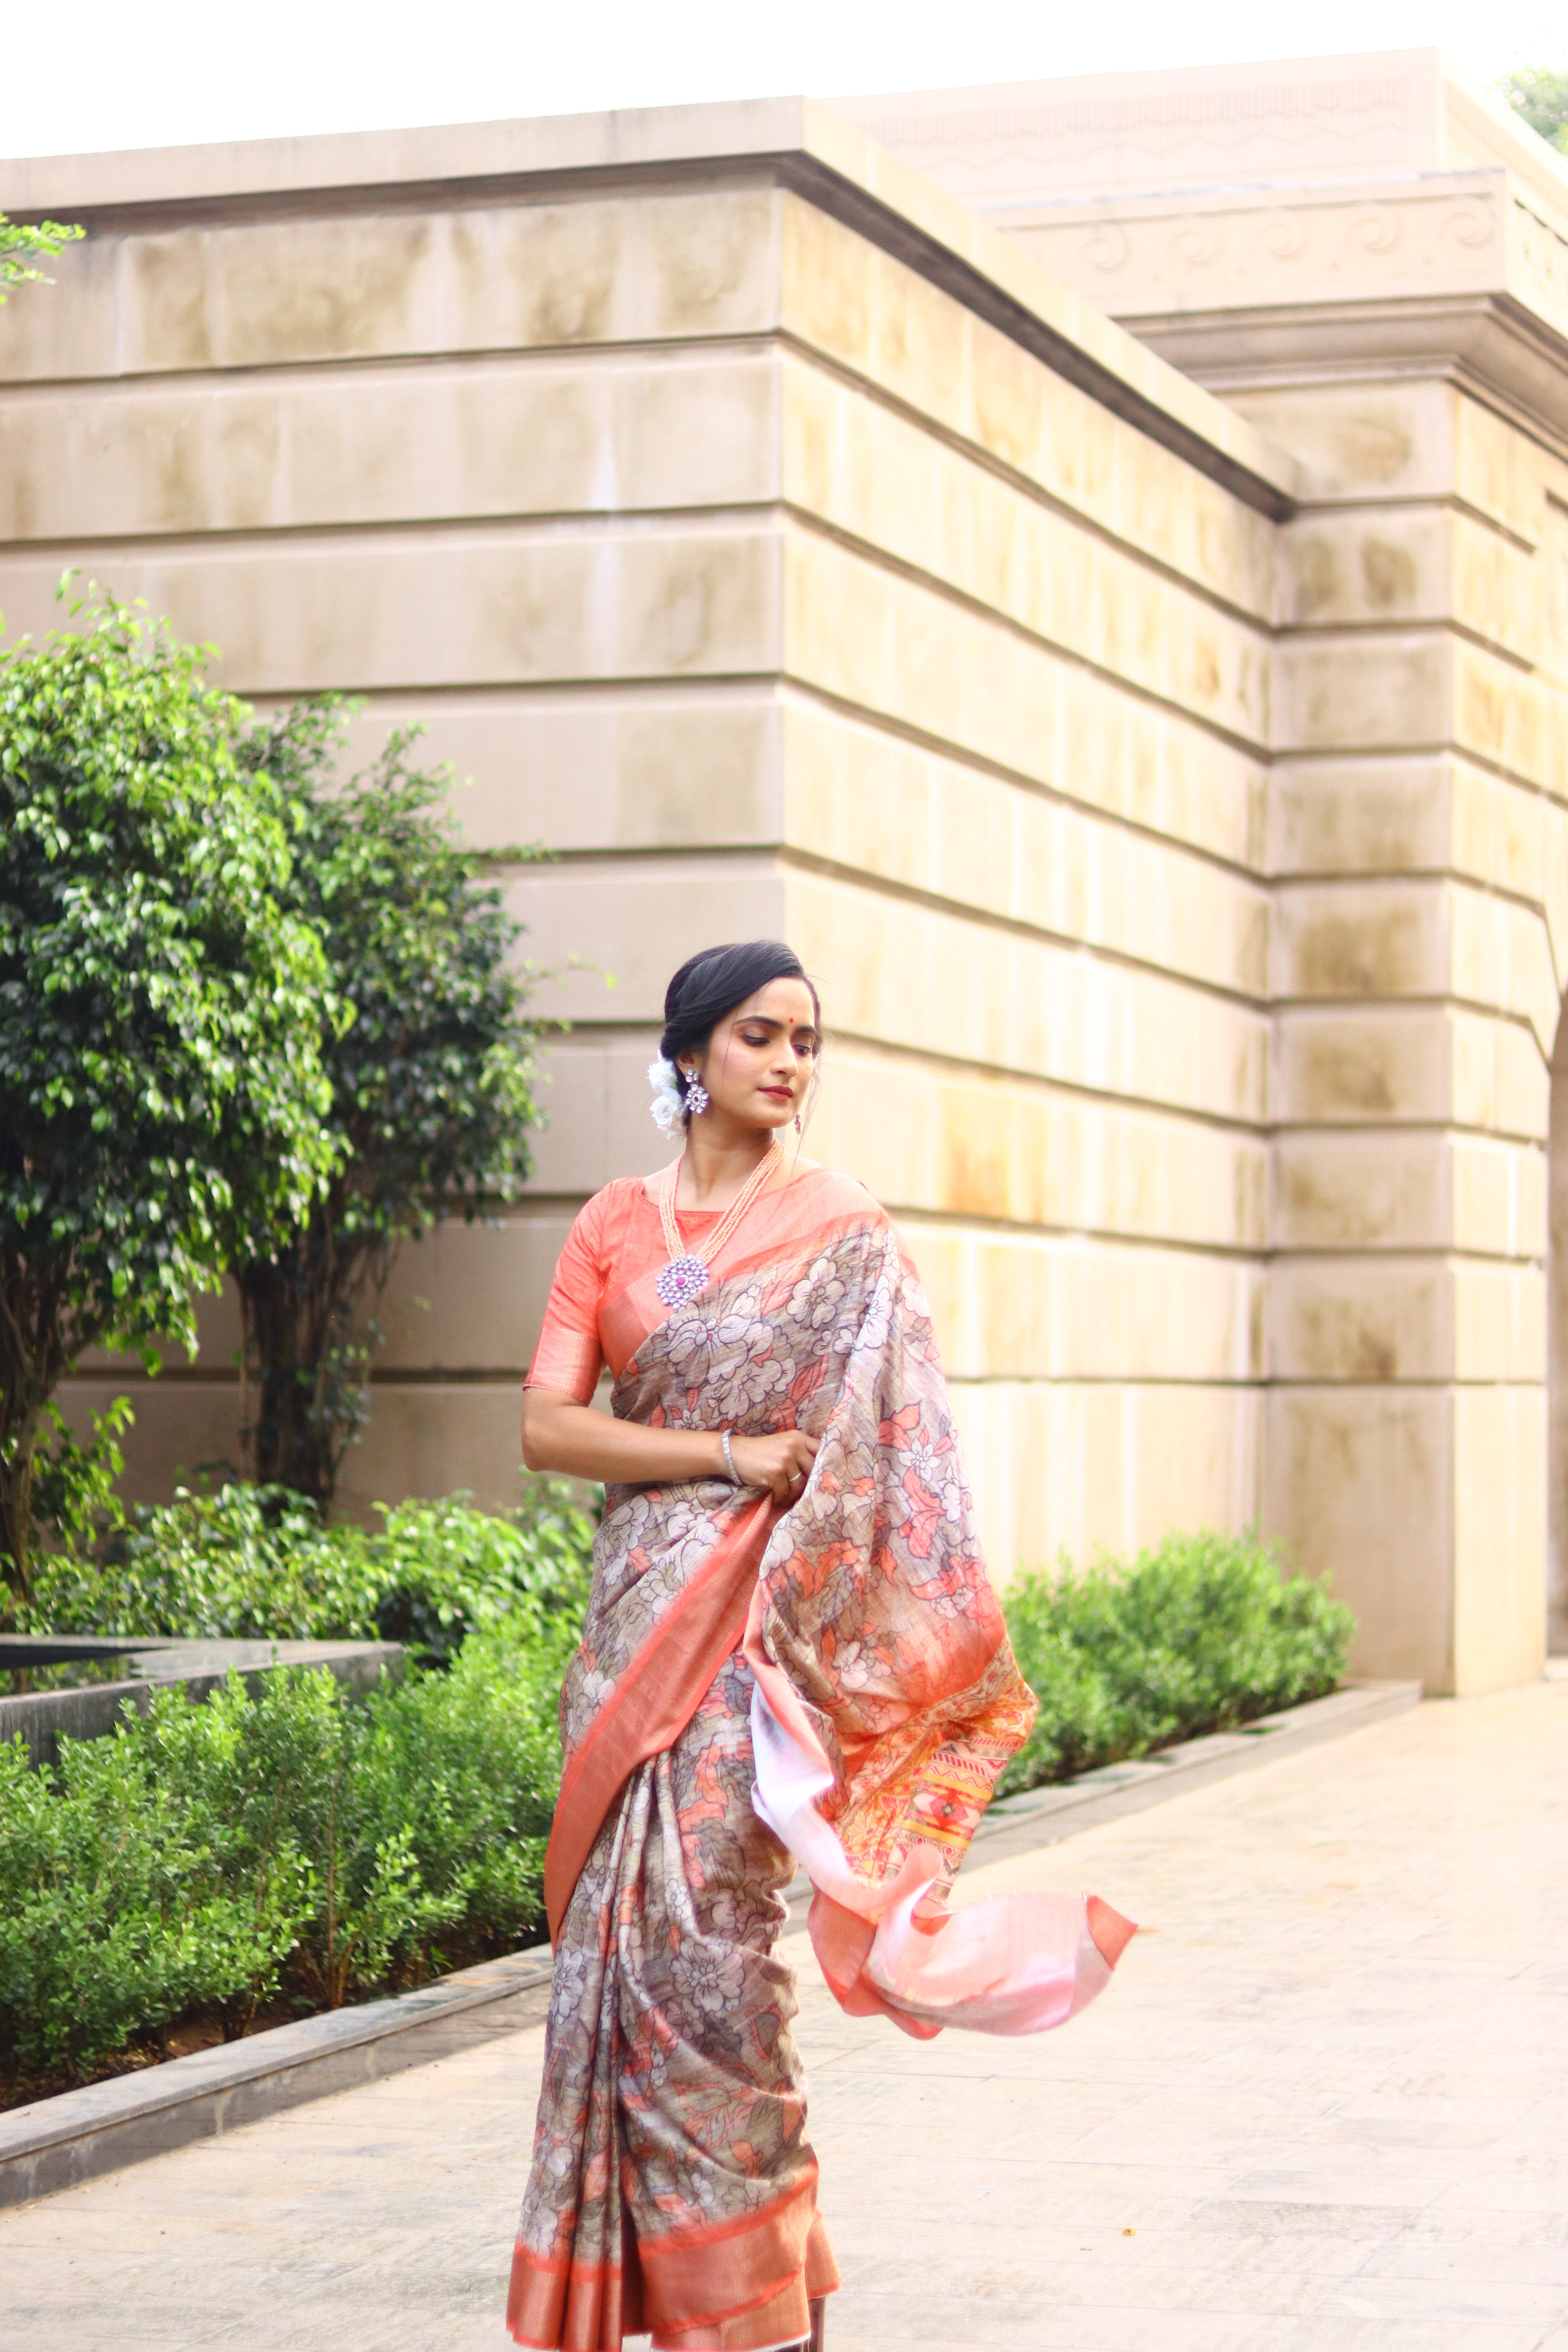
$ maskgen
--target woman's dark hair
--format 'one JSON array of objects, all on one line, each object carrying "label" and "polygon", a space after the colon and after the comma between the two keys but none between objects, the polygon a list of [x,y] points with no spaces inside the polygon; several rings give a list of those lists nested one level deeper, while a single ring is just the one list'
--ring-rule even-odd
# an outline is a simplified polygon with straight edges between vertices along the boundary
[{"label": "woman's dark hair", "polygon": [[664,1004],[665,1022],[659,1053],[678,1067],[678,1081],[684,1102],[689,1082],[677,1057],[705,1046],[719,1023],[768,983],[778,979],[800,980],[810,992],[817,1025],[820,1030],[820,1007],[816,991],[795,952],[784,942],[763,940],[725,945],[699,951],[678,969],[668,985]]}]

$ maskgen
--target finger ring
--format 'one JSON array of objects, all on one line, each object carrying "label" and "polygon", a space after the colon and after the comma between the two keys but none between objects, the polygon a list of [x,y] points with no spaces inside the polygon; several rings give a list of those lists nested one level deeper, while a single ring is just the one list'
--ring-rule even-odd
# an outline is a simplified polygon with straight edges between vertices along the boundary
[{"label": "finger ring", "polygon": [[805,1472],[797,1471],[792,1475],[791,1483],[795,1484],[804,1483]]}]

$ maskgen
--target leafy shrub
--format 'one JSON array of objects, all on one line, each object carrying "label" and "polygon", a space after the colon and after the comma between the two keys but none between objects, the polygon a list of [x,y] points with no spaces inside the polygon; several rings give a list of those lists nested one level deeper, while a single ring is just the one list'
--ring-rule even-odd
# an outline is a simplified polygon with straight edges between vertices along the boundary
[{"label": "leafy shrub", "polygon": [[542,1922],[542,1861],[561,1770],[555,1697],[576,1624],[563,1612],[543,1627],[521,1610],[472,1634],[446,1674],[421,1673],[356,1703],[327,1672],[274,1670],[253,1699],[237,1676],[203,1706],[170,1691],[100,1741],[62,1741],[59,1768],[29,1773],[19,1740],[0,1748],[0,2071],[79,2078],[192,2009],[217,2009],[227,2032],[244,2032],[260,2000],[282,1988],[312,2008],[410,1983],[526,1937]]},{"label": "leafy shrub", "polygon": [[136,1347],[150,1360],[163,1339],[195,1344],[194,1294],[217,1288],[221,1267],[279,1246],[342,1160],[319,1044],[330,974],[320,937],[289,902],[294,862],[284,793],[275,781],[236,761],[241,707],[205,683],[206,654],[96,591],[73,598],[62,583],[70,625],[35,646],[24,638],[0,650],[0,1572],[16,1601],[27,1598],[31,1566],[34,1464],[42,1415],[70,1364],[98,1343]]},{"label": "leafy shrub", "polygon": [[151,1717],[101,1741],[62,1741],[59,1769],[30,1772],[20,1739],[0,1748],[0,2065],[85,2072],[142,2032],[159,2027],[192,2006],[253,2002],[273,1988],[310,1903],[303,1856],[291,1847],[273,1853],[271,1873],[245,1884],[238,1866],[240,1841],[230,1815],[247,1703],[238,1684],[201,1707],[159,1694]]},{"label": "leafy shrub", "polygon": [[79,1440],[58,1406],[51,1402],[41,1412],[34,1464],[32,1505],[35,1531],[48,1550],[90,1550],[125,1523],[125,1512],[115,1488],[125,1466],[119,1439],[134,1423],[130,1399],[122,1394],[101,1413],[90,1413],[91,1433],[85,1442]]},{"label": "leafy shrub", "polygon": [[371,770],[343,782],[336,772],[352,706],[328,695],[255,723],[238,747],[241,764],[278,788],[294,846],[289,904],[323,943],[332,993],[353,1014],[346,1022],[323,1003],[319,1047],[331,1089],[331,1127],[343,1146],[341,1166],[279,1241],[236,1264],[244,1351],[257,1408],[247,1433],[249,1469],[258,1481],[286,1483],[326,1507],[331,1500],[343,1454],[366,1420],[375,1311],[402,1242],[458,1213],[471,1222],[512,1197],[530,1167],[528,1130],[538,1124],[531,1057],[536,1031],[526,1009],[531,976],[512,954],[519,933],[488,858],[460,845],[449,806],[450,775],[409,764],[417,731],[394,733]]},{"label": "leafy shrub", "polygon": [[578,1625],[586,1602],[594,1520],[566,1485],[537,1479],[510,1514],[481,1513],[463,1495],[384,1508],[381,1530],[323,1523],[314,1506],[289,1488],[229,1485],[208,1496],[181,1490],[172,1504],[137,1509],[90,1557],[71,1551],[42,1559],[23,1622],[33,1632],[233,1638],[399,1639],[436,1664],[448,1660],[469,1632],[512,1619],[541,1631],[562,1618]]},{"label": "leafy shrub", "polygon": [[1004,1792],[1033,1787],[1194,1736],[1229,1727],[1332,1690],[1342,1676],[1355,1622],[1350,1611],[1310,1578],[1284,1579],[1277,1549],[1253,1539],[1202,1531],[1173,1536],[1124,1568],[1103,1560],[1083,1574],[1033,1572],[1016,1582],[1005,1599],[1009,1629],[1021,1670],[1042,1702],[1030,1739],[1008,1767],[1000,1785]]}]

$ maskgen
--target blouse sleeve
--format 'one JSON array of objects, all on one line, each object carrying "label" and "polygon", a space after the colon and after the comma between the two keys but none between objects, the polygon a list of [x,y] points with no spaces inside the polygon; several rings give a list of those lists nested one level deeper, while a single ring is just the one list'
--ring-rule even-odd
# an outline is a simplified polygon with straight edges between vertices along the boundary
[{"label": "blouse sleeve", "polygon": [[574,1223],[556,1265],[541,1333],[524,1386],[545,1389],[587,1404],[592,1400],[603,1363],[598,1318],[604,1284],[601,1196],[596,1196],[584,1206]]}]

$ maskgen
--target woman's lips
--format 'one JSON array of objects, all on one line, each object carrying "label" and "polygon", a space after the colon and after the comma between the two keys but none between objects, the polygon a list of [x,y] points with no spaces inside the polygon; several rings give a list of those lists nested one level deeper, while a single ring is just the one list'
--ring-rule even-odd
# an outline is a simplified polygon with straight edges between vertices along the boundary
[{"label": "woman's lips", "polygon": [[764,1087],[760,1090],[772,1098],[786,1103],[794,1099],[792,1090],[784,1087]]}]

